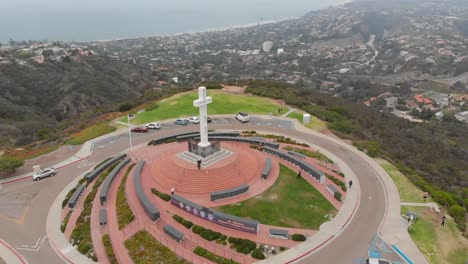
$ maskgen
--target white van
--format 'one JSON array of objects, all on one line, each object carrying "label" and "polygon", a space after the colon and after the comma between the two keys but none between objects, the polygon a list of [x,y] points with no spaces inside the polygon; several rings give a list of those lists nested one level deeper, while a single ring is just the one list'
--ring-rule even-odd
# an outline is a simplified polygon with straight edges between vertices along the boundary
[{"label": "white van", "polygon": [[247,122],[249,121],[249,117],[247,113],[243,112],[238,112],[236,116],[234,117],[238,120],[243,123]]}]

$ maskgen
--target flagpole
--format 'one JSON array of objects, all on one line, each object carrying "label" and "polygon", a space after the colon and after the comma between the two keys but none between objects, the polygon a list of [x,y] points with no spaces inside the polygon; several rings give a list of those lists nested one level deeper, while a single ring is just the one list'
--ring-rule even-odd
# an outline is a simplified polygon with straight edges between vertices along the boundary
[{"label": "flagpole", "polygon": [[129,120],[130,120],[129,118],[129,114],[127,114],[127,116],[128,130],[129,136],[130,152],[134,151],[133,150],[132,142],[131,133],[131,126]]}]

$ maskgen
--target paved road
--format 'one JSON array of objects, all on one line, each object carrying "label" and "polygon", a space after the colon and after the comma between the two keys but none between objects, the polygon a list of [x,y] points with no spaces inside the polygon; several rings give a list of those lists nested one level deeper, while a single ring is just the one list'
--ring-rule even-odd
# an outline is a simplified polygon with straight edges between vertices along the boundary
[{"label": "paved road", "polygon": [[[92,167],[105,158],[127,149],[129,145],[127,133],[95,143],[93,147],[93,153],[86,161],[69,166],[60,170],[56,176],[37,182],[26,180],[6,185],[0,196],[0,200],[5,201],[5,204],[16,202],[16,206],[10,207],[0,204],[0,237],[6,241],[23,255],[29,263],[63,263],[50,246],[48,242],[44,237],[46,233],[46,219],[50,205],[61,190],[73,179]],[[295,130],[292,122],[283,120],[252,118],[250,123],[242,124],[227,118],[213,120],[209,129],[258,130],[276,132],[307,141],[326,149],[348,164],[358,177],[361,185],[361,201],[355,217],[340,236],[314,254],[306,257],[301,263],[352,263],[367,256],[368,245],[377,231],[385,213],[385,202],[384,191],[375,171],[362,159],[355,154],[333,142],[320,137]],[[182,127],[177,127],[172,124],[163,125],[163,129],[144,134],[132,134],[134,145],[145,144],[150,140],[160,136],[165,136],[170,134],[197,131],[198,127],[193,125]],[[7,219],[5,215],[9,215],[15,219]]]}]

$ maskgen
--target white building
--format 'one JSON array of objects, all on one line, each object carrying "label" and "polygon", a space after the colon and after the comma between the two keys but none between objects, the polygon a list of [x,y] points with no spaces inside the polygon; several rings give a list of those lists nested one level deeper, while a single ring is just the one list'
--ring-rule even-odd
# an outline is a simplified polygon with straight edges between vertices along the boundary
[{"label": "white building", "polygon": [[265,52],[270,52],[273,46],[273,42],[271,41],[267,41],[263,43],[262,46],[262,50]]}]

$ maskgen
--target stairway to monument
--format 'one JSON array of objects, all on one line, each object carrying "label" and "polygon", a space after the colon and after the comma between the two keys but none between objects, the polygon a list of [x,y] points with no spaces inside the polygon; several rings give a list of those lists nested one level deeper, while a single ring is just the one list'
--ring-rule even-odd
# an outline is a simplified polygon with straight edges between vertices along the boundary
[{"label": "stairway to monument", "polygon": [[261,171],[264,163],[261,157],[251,149],[247,148],[239,148],[236,153],[230,155],[235,155],[232,160],[223,166],[218,167],[197,169],[195,164],[184,161],[185,165],[181,164],[180,158],[174,155],[169,155],[157,159],[157,162],[152,164],[151,174],[156,183],[164,189],[160,190],[166,192],[172,187],[175,187],[177,192],[200,194],[233,188],[250,181],[255,177],[259,177]]}]

